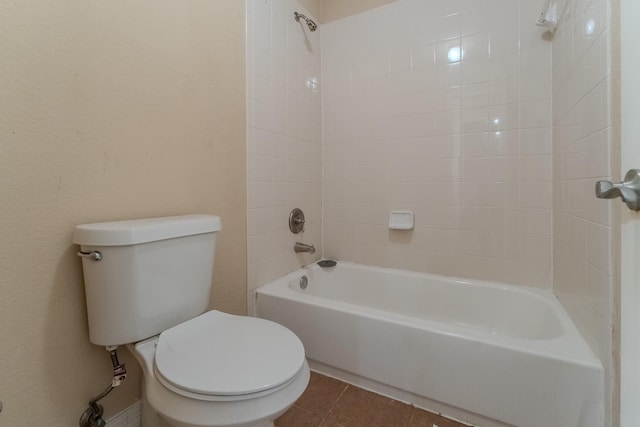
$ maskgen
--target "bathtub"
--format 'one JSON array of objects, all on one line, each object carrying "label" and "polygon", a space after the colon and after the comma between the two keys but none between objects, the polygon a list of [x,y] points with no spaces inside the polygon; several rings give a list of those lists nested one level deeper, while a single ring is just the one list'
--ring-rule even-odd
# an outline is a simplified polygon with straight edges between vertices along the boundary
[{"label": "bathtub", "polygon": [[322,268],[314,264],[256,289],[256,315],[283,324],[297,334],[303,342],[312,367],[401,400],[482,426],[555,427],[604,427],[604,373],[602,367],[552,293],[548,291],[340,262],[336,267]]}]

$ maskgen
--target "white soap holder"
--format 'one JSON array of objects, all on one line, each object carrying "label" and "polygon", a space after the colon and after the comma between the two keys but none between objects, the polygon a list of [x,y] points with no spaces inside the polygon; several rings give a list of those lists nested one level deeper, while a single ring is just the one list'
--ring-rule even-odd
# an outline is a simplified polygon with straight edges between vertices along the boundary
[{"label": "white soap holder", "polygon": [[389,217],[389,229],[400,230],[414,230],[414,211],[391,211]]}]

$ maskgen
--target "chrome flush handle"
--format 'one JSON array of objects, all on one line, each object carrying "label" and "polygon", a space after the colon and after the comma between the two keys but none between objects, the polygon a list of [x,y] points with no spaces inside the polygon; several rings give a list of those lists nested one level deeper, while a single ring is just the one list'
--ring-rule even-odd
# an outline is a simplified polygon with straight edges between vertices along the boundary
[{"label": "chrome flush handle", "polygon": [[77,253],[77,256],[95,261],[99,261],[102,260],[102,255],[100,251],[84,252],[81,251]]},{"label": "chrome flush handle", "polygon": [[626,174],[623,182],[617,183],[612,183],[611,181],[603,180],[597,182],[595,187],[596,197],[606,199],[610,199],[620,197],[630,210],[640,211],[640,169],[631,169]]}]

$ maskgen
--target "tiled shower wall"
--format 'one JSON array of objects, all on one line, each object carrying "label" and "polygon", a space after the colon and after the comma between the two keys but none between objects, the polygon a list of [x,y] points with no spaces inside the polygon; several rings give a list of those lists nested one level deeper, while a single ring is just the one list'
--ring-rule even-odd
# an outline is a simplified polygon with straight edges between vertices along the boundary
[{"label": "tiled shower wall", "polygon": [[[320,83],[320,31],[310,32],[306,26],[294,20],[293,11],[309,14],[298,2],[290,0],[247,0],[247,81],[248,115],[247,123],[248,153],[248,273],[249,311],[252,312],[253,290],[258,286],[283,275],[317,259],[322,252],[321,231],[322,141]],[[288,230],[289,211],[297,207],[304,210],[306,217],[305,232],[295,235]],[[315,255],[296,255],[292,249],[296,241],[312,244],[318,249]]]},{"label": "tiled shower wall", "polygon": [[607,384],[606,418],[611,426],[612,402],[611,398],[615,383],[613,334],[614,314],[614,274],[612,257],[614,252],[612,202],[594,198],[594,182],[599,179],[620,178],[620,170],[612,171],[611,84],[611,13],[609,0],[568,0],[553,42],[554,204],[554,290],[589,344],[605,367]]},{"label": "tiled shower wall", "polygon": [[[551,42],[542,38],[543,30],[534,25],[542,4],[528,0],[403,0],[322,26],[323,121],[324,135],[324,255],[329,258],[450,275],[550,288],[552,275]],[[387,227],[389,210],[414,210],[416,226],[414,231],[390,231]]]},{"label": "tiled shower wall", "polygon": [[[297,2],[286,0],[247,0],[249,294],[259,285],[319,258],[293,255],[292,246],[297,239],[321,247],[321,216],[324,202],[324,256],[329,258],[542,287],[552,287],[605,367],[607,380],[606,425],[615,425],[611,413],[614,386],[613,301],[612,220],[611,203],[593,198],[593,183],[600,178],[620,177],[620,171],[611,171],[611,131],[610,0],[567,0],[554,41],[533,23],[543,2],[523,0],[404,0],[322,26],[323,113],[320,100],[320,32],[310,33],[290,18],[294,9],[305,12]],[[416,214],[416,228],[413,232],[388,231],[387,215],[391,209],[413,209]],[[285,222],[292,207],[302,207],[307,215],[307,232],[302,236],[291,235]]]}]

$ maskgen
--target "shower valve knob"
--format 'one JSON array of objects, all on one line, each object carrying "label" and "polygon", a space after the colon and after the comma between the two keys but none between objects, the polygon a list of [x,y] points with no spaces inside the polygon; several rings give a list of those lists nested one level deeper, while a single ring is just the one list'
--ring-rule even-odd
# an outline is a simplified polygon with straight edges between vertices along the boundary
[{"label": "shower valve knob", "polygon": [[289,218],[289,227],[291,232],[295,234],[299,233],[304,231],[305,217],[303,212],[300,208],[296,208],[291,211]]}]

